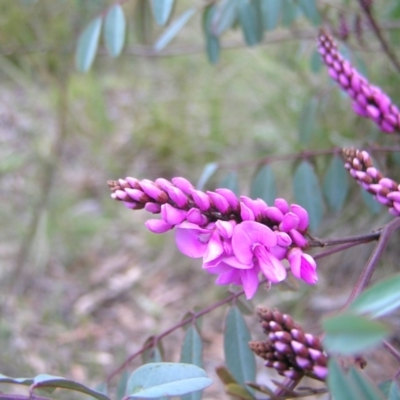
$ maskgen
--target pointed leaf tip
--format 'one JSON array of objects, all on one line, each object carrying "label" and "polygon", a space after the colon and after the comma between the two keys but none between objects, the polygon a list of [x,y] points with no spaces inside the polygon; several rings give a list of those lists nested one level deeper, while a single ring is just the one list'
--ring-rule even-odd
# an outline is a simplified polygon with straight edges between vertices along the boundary
[{"label": "pointed leaf tip", "polygon": [[77,69],[82,72],[87,72],[92,65],[95,58],[99,42],[100,33],[102,24],[102,17],[97,17],[89,23],[89,24],[81,34],[78,40],[76,51],[76,56],[75,60]]}]

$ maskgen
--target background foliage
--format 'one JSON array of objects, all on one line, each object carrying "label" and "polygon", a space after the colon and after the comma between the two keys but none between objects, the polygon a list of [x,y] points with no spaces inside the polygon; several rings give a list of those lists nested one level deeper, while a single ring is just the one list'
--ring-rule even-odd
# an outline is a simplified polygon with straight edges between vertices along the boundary
[{"label": "background foliage", "polygon": [[[103,17],[107,32],[107,8],[114,2],[101,0],[13,1],[1,0],[0,16],[0,188],[2,195],[0,257],[0,361],[1,373],[11,376],[34,376],[43,372],[70,377],[94,387],[150,336],[176,323],[190,308],[206,306],[225,295],[226,289],[213,286],[213,277],[203,273],[197,263],[175,253],[172,235],[155,236],[144,229],[142,213],[132,214],[110,201],[105,180],[129,175],[145,178],[184,176],[196,183],[208,163],[219,163],[206,187],[229,186],[244,195],[262,190],[254,179],[267,179],[276,195],[297,202],[298,185],[313,194],[312,199],[312,230],[320,237],[338,237],[374,230],[392,218],[342,175],[331,152],[303,160],[298,158],[279,161],[277,157],[299,152],[330,149],[334,147],[392,145],[397,140],[381,135],[373,125],[349,112],[349,103],[330,81],[315,54],[315,41],[320,18],[338,33],[343,19],[351,30],[361,13],[356,1],[318,1],[319,18],[304,6],[313,2],[299,2],[300,9],[291,7],[292,1],[284,1],[276,19],[262,20],[266,29],[262,43],[260,30],[252,30],[254,15],[243,9],[234,30],[219,24],[221,52],[217,55],[215,39],[206,28],[212,11],[194,13],[171,43],[165,43],[176,21],[192,7],[202,7],[201,3],[186,1],[175,2],[171,21],[164,27],[154,21],[147,1],[135,0],[122,4],[127,25],[124,47],[99,31],[99,45],[92,67],[85,75],[75,69],[88,70],[91,63],[79,56],[79,47],[86,29]],[[318,289],[301,286],[294,292],[288,286],[269,294],[261,289],[255,301],[287,311],[318,333],[320,316],[342,305],[371,249],[368,244],[319,261],[320,280]],[[368,27],[359,39],[353,34],[342,48],[370,80],[381,87],[399,104],[398,77]],[[218,310],[202,322],[205,368],[209,371],[223,362],[221,318],[226,310]],[[398,40],[400,9],[396,1],[375,1],[374,10],[391,44]],[[392,365],[384,353],[376,352],[369,373],[378,380],[386,379]],[[376,280],[397,271],[397,249],[393,242],[375,276]],[[395,178],[399,169],[399,156],[376,151],[374,158]],[[179,349],[174,343],[184,335],[180,332],[162,342],[166,360],[179,361]],[[214,399],[221,388],[214,384],[205,394]],[[260,334],[253,317],[247,319],[253,335]],[[276,157],[265,167],[262,161],[267,157]],[[384,362],[387,370],[378,367]]]}]

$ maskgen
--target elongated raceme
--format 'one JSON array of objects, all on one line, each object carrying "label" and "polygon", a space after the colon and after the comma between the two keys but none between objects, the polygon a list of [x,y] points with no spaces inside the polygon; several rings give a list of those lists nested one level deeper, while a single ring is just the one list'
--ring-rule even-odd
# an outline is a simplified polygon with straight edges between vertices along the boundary
[{"label": "elongated raceme", "polygon": [[182,177],[176,177],[171,181],[161,178],[152,181],[127,178],[108,182],[112,198],[122,202],[130,209],[145,209],[154,214],[160,214],[162,219],[151,219],[146,222],[147,228],[155,233],[163,233],[174,228],[177,248],[188,257],[203,258],[203,269],[212,274],[218,274],[216,283],[221,285],[232,284],[242,285],[247,298],[253,297],[257,290],[259,282],[259,275],[263,274],[270,282],[276,283],[285,279],[287,275],[286,267],[281,263],[284,259],[288,260],[293,275],[309,284],[317,283],[316,263],[312,256],[302,251],[308,247],[307,232],[309,220],[307,210],[296,204],[289,205],[284,199],[276,199],[273,206],[269,206],[261,199],[255,200],[245,196],[238,198],[231,190],[224,188],[203,192],[195,189],[191,183]]},{"label": "elongated raceme", "polygon": [[312,377],[319,380],[325,380],[328,371],[327,366],[328,357],[323,348],[320,339],[312,334],[308,333],[287,314],[283,314],[276,310],[270,310],[262,306],[257,306],[257,313],[259,320],[264,332],[267,336],[266,341],[251,341],[249,345],[252,351],[257,355],[265,360],[265,366],[275,369],[279,374],[292,379],[299,379],[305,375]]},{"label": "elongated raceme", "polygon": [[383,176],[381,172],[373,166],[373,162],[368,152],[359,150],[352,148],[344,148],[342,152],[345,160],[345,167],[350,173],[353,178],[366,190],[373,195],[378,202],[388,207],[391,214],[395,216],[400,216],[400,185],[395,181],[389,178]]},{"label": "elongated raceme", "polygon": [[400,115],[398,107],[394,105],[388,95],[383,92],[380,88],[371,84],[354,66],[339,53],[337,46],[333,39],[323,30],[321,30],[318,39],[318,49],[323,61],[327,66],[330,77],[337,82],[342,89],[351,97],[354,112],[361,116],[373,120],[378,127],[385,133],[400,133]]}]

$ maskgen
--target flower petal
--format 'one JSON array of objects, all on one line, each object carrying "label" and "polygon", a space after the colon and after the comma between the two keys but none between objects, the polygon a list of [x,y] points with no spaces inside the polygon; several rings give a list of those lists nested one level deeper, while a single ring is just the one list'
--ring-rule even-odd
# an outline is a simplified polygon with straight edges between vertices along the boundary
[{"label": "flower petal", "polygon": [[177,228],[175,235],[176,244],[179,250],[184,254],[190,257],[194,258],[198,258],[202,257],[205,253],[207,249],[210,233],[204,233],[202,229],[189,229]]},{"label": "flower petal", "polygon": [[255,255],[257,258],[259,266],[261,270],[265,276],[270,282],[275,283],[279,282],[285,279],[287,274],[285,268],[281,262],[273,255],[267,251],[267,249],[263,246],[257,246],[255,249]]},{"label": "flower petal", "polygon": [[259,244],[267,247],[268,248],[274,247],[277,243],[277,237],[271,229],[260,223],[253,221],[243,221],[234,228],[232,239],[232,246],[234,254],[241,263],[246,264],[251,264],[253,259],[253,250],[255,245]]},{"label": "flower petal", "polygon": [[255,269],[252,269],[248,270],[240,270],[240,276],[242,281],[243,289],[245,293],[247,299],[251,299],[255,294],[257,291],[259,283],[258,276],[258,274]]}]

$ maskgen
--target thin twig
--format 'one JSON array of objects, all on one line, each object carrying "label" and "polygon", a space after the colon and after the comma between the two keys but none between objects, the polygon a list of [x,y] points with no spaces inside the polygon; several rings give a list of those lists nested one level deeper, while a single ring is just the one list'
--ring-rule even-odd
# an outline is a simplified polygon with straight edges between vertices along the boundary
[{"label": "thin twig", "polygon": [[117,369],[110,373],[107,379],[107,384],[118,374],[122,371],[137,357],[141,354],[148,349],[152,348],[157,342],[174,331],[190,323],[194,320],[214,310],[223,305],[235,300],[235,299],[244,294],[244,290],[234,293],[218,302],[204,309],[197,312],[193,313],[187,318],[171,327],[171,328],[154,337],[153,340],[148,343],[136,352],[129,356]]},{"label": "thin twig", "polygon": [[364,243],[379,239],[382,232],[378,231],[367,234],[363,235],[359,235],[337,239],[324,240],[315,238],[308,243],[312,247],[323,247],[342,244],[351,243],[357,243],[359,242]]},{"label": "thin twig", "polygon": [[383,50],[387,55],[390,60],[398,72],[400,73],[400,63],[395,53],[391,49],[388,43],[384,37],[379,26],[377,22],[372,14],[371,5],[365,0],[359,0],[360,7],[361,7],[369,22],[374,33],[381,45]]},{"label": "thin twig", "polygon": [[346,309],[351,302],[364,290],[369,283],[376,266],[382,256],[384,250],[388,242],[391,237],[400,227],[400,218],[396,218],[386,225],[382,230],[377,244],[375,248],[363,270],[357,282],[346,303],[342,309]]}]

